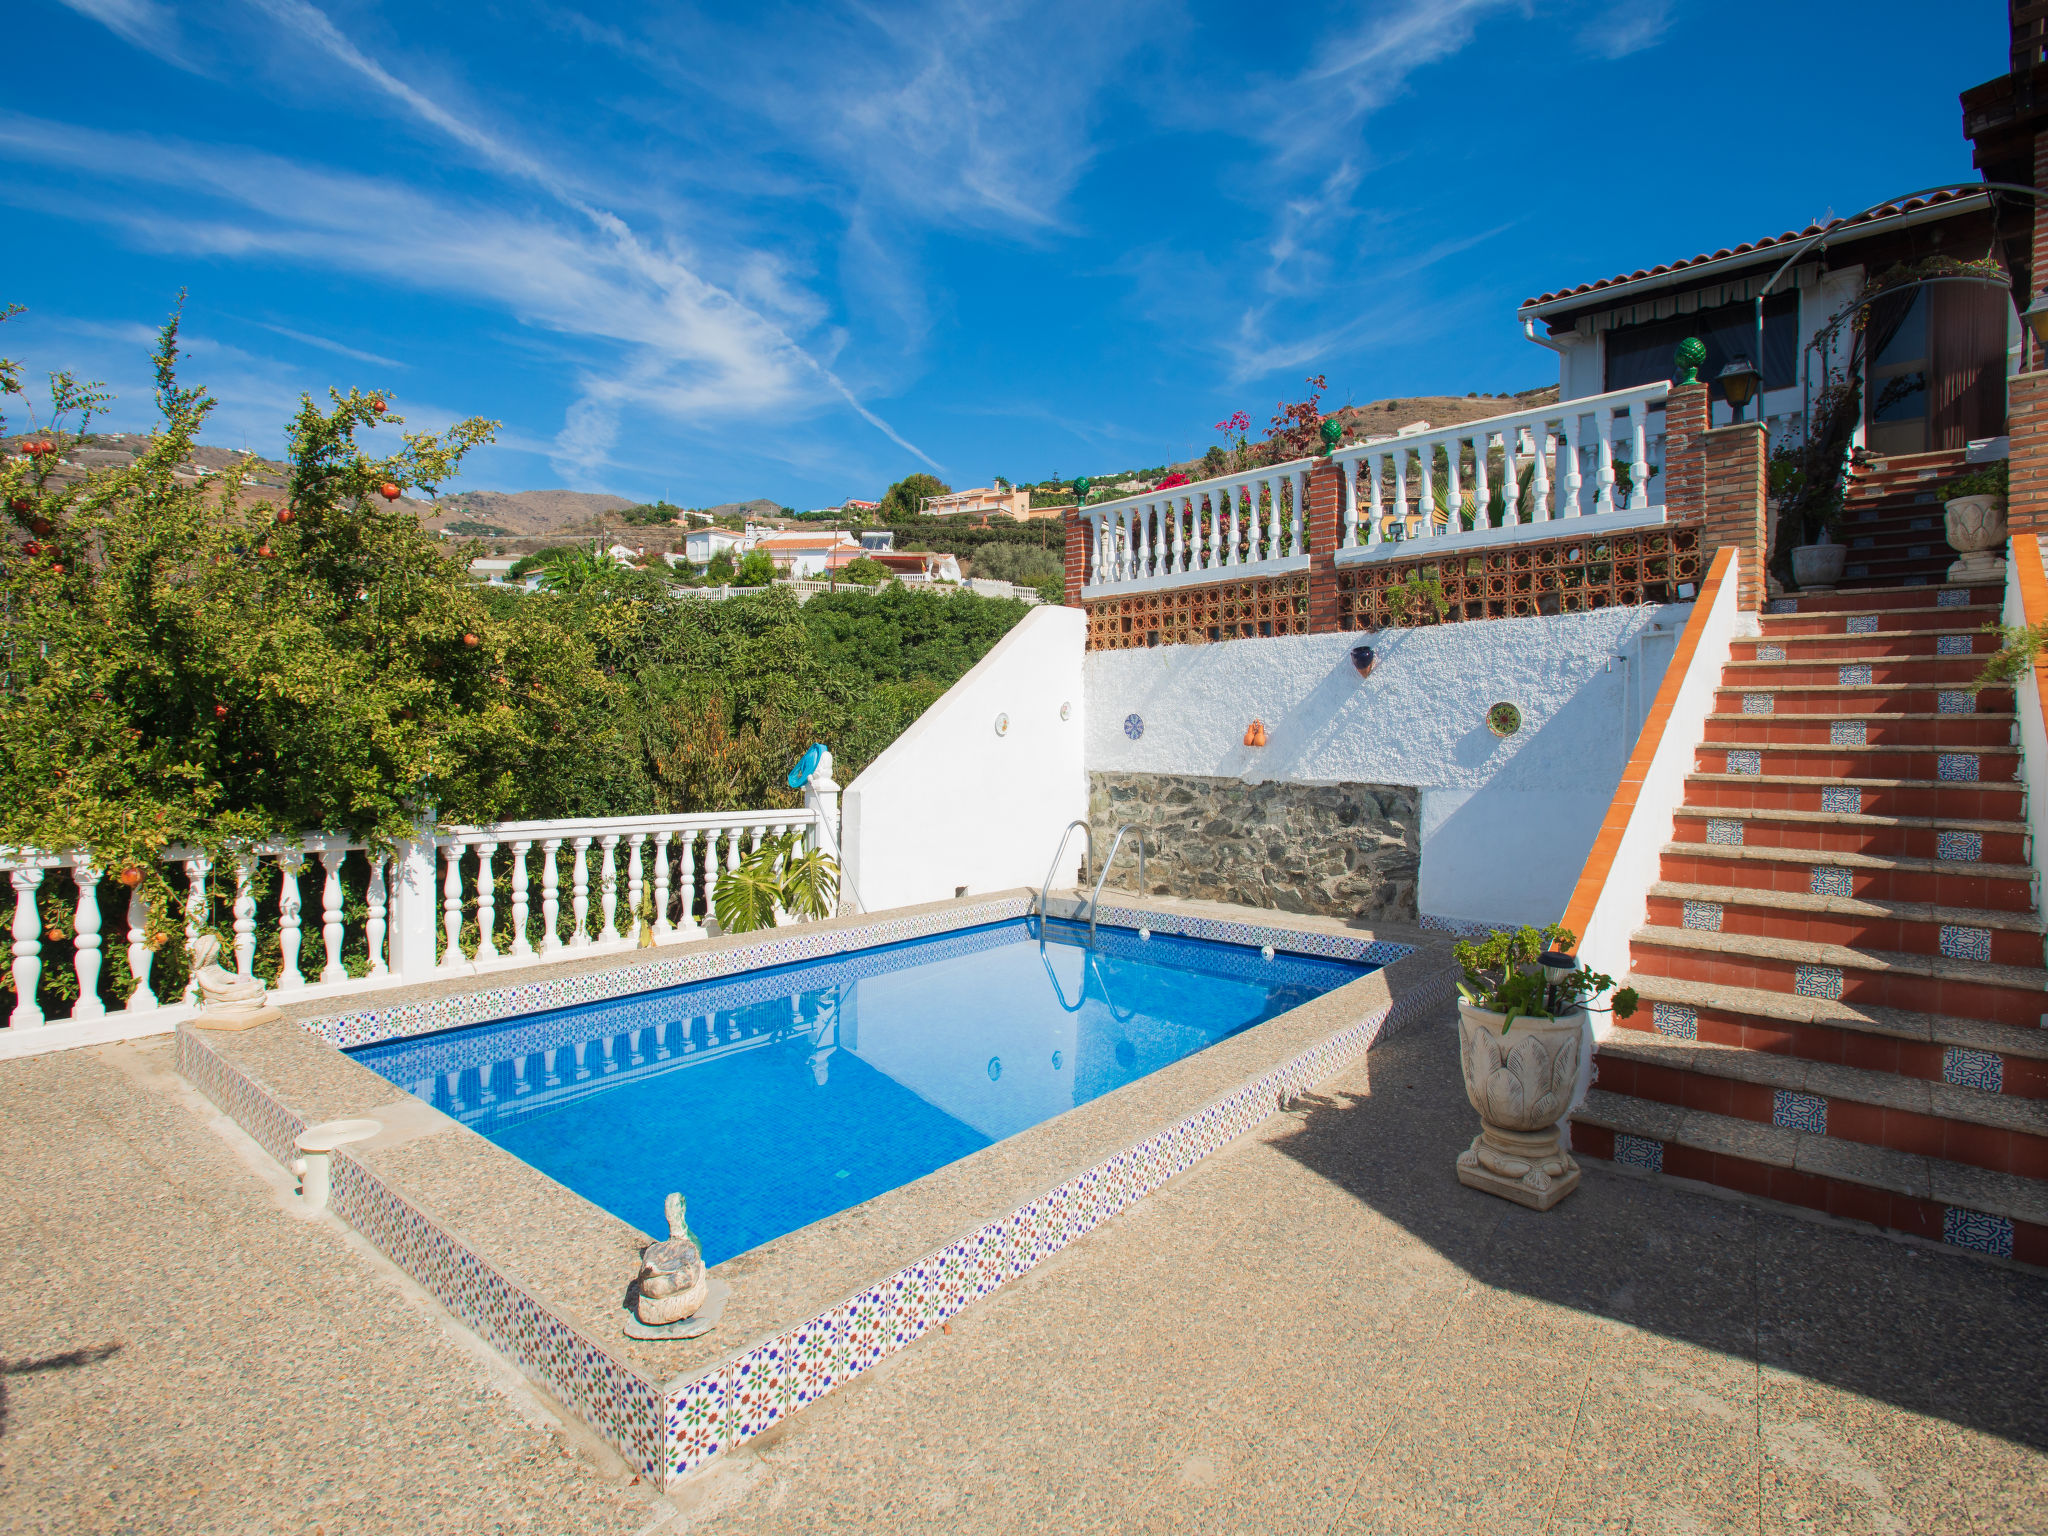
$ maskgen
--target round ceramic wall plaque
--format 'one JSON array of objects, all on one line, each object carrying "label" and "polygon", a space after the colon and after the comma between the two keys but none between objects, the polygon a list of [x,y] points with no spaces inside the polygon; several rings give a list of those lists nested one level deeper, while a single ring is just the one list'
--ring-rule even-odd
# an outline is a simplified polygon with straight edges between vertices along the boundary
[{"label": "round ceramic wall plaque", "polygon": [[1487,724],[1496,735],[1504,738],[1513,734],[1521,728],[1523,714],[1515,704],[1503,701],[1492,704],[1487,713]]},{"label": "round ceramic wall plaque", "polygon": [[1129,739],[1136,741],[1142,736],[1145,728],[1142,718],[1136,713],[1128,714],[1123,724],[1124,733]]}]

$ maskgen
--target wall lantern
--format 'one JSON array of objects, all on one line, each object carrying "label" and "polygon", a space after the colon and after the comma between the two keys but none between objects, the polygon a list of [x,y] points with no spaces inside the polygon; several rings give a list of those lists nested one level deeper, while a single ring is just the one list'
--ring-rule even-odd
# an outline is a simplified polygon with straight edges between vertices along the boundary
[{"label": "wall lantern", "polygon": [[1719,385],[1734,414],[1734,419],[1739,421],[1743,410],[1757,393],[1761,378],[1756,366],[1747,358],[1739,357],[1729,363],[1718,376]]},{"label": "wall lantern", "polygon": [[2039,293],[2022,315],[2037,344],[2048,351],[2048,288]]},{"label": "wall lantern", "polygon": [[1373,646],[1361,644],[1352,648],[1350,654],[1351,661],[1362,680],[1369,678],[1376,663],[1376,655]]}]

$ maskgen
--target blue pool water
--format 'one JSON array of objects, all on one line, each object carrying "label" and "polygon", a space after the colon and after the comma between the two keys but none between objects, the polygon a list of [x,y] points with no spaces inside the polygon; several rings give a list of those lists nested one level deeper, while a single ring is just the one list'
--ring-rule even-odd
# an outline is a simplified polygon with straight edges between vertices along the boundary
[{"label": "blue pool water", "polygon": [[1053,922],[1042,949],[1034,925],[1023,920],[353,1050],[350,1054],[627,1222],[660,1236],[665,1193],[680,1188],[708,1261],[713,1264],[903,1184],[1141,1077],[1369,972],[1373,965],[1259,951],[1211,942],[1103,929],[1091,951],[1084,929]]}]

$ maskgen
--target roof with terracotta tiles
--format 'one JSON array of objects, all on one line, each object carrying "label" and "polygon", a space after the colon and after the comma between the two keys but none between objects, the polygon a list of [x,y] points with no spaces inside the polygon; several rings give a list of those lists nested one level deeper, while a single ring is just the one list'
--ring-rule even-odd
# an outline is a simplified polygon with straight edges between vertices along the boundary
[{"label": "roof with terracotta tiles", "polygon": [[[1526,298],[1522,308],[1579,295],[1583,295],[1717,261],[1783,246],[1821,233],[1826,226],[1816,222],[1799,231],[1791,231],[1680,260]],[[1946,191],[1880,206],[1834,226],[1843,230],[1911,213],[1945,203],[1974,200],[1984,194],[1976,191]]]}]

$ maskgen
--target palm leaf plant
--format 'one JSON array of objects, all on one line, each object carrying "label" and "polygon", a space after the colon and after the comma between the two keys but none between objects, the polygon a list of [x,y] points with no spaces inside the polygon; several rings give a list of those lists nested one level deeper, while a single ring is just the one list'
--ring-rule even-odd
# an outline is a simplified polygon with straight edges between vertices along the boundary
[{"label": "palm leaf plant", "polygon": [[722,933],[752,932],[775,926],[787,915],[809,918],[829,917],[836,908],[839,869],[835,861],[818,848],[802,848],[802,834],[793,832],[766,839],[733,869],[721,875],[712,892],[712,908]]}]

